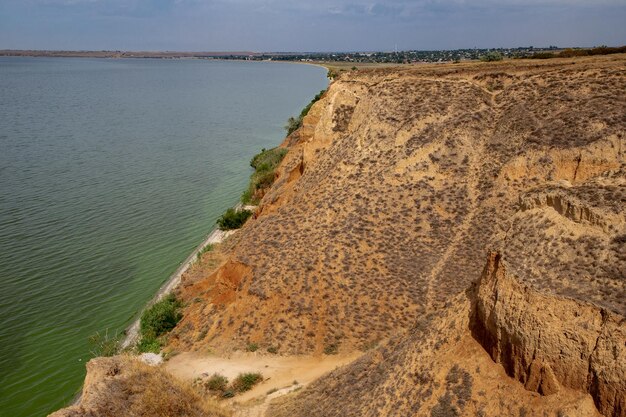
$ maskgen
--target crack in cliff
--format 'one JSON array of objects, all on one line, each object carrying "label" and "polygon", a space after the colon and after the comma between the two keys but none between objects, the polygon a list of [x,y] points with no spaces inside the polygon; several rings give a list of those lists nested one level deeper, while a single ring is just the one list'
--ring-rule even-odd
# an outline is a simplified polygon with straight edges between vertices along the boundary
[{"label": "crack in cliff", "polygon": [[581,163],[582,157],[582,153],[579,153],[579,157],[578,155],[576,166],[574,171],[573,178],[572,182],[575,182],[577,177],[578,171]]}]

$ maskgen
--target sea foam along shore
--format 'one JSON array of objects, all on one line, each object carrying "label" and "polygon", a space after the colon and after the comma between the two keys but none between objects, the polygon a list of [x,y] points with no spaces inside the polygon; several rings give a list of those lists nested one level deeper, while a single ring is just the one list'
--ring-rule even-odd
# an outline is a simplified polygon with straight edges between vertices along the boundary
[{"label": "sea foam along shore", "polygon": [[[195,249],[160,288],[152,299],[149,301],[144,309],[159,301],[164,297],[172,292],[179,284],[183,275],[196,260],[199,253],[209,245],[220,243],[227,237],[237,231],[235,230],[223,231],[216,227],[212,231]],[[120,350],[131,347],[139,340],[140,317],[139,313],[136,318],[126,330],[124,339],[120,342]],[[244,209],[254,211],[257,206],[244,206],[240,203],[233,207],[237,210]]]}]

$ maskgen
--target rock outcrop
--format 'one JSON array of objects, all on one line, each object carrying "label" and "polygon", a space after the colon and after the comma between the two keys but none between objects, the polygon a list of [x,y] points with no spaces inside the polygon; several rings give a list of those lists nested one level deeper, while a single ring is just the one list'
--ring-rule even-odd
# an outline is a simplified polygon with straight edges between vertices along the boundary
[{"label": "rock outcrop", "polygon": [[53,413],[49,417],[182,417],[227,417],[231,415],[214,402],[201,397],[189,384],[178,380],[161,368],[145,364],[140,359],[127,356],[117,356],[113,357],[101,357],[90,360],[87,364],[87,372],[81,396],[78,403]]},{"label": "rock outcrop", "polygon": [[561,386],[588,393],[592,396],[599,411],[606,416],[626,416],[626,321],[624,317],[584,302],[542,294],[522,284],[515,278],[509,275],[499,254],[491,254],[476,293],[473,321],[470,325],[473,335],[496,362],[502,364],[508,375],[520,381],[527,389],[545,395],[555,394]]}]

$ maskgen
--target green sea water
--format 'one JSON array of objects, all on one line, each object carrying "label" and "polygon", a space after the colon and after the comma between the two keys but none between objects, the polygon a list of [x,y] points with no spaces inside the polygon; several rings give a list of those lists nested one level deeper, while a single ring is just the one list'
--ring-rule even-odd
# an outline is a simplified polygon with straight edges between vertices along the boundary
[{"label": "green sea water", "polygon": [[274,147],[284,139],[283,125],[289,116],[297,115],[313,96],[327,85],[324,68],[293,64],[196,60],[0,58],[0,416],[42,416],[69,403],[81,386],[90,349],[87,337],[97,331],[121,332],[170,275],[211,230],[222,211],[236,203],[250,176],[249,159],[262,148]]}]

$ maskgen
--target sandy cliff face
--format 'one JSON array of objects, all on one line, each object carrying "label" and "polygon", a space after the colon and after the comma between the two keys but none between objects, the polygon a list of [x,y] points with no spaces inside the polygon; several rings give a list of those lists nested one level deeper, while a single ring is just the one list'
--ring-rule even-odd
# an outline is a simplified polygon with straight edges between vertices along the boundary
[{"label": "sandy cliff face", "polygon": [[224,248],[231,262],[221,267],[230,272],[232,263],[243,266],[228,299],[218,297],[221,271],[187,281],[183,297],[193,300],[171,343],[176,349],[242,348],[252,341],[262,347],[278,346],[281,353],[320,353],[331,346],[341,350],[362,349],[412,326],[422,316],[440,308],[453,295],[463,290],[481,274],[482,261],[489,248],[501,250],[515,274],[536,288],[589,301],[621,314],[626,313],[624,181],[623,141],[626,134],[624,57],[590,60],[421,67],[351,73],[337,79],[305,119],[303,128],[284,142],[291,149],[280,167],[275,185],[265,196],[255,218]]},{"label": "sandy cliff face", "polygon": [[477,291],[471,332],[496,363],[502,364],[507,374],[524,384],[526,389],[548,395],[558,392],[561,386],[591,394],[600,412],[607,416],[626,416],[626,320],[622,316],[587,303],[542,294],[524,285],[517,279],[508,274],[499,254],[493,254],[490,258]]},{"label": "sandy cliff face", "polygon": [[466,292],[452,300],[447,308],[438,314],[424,318],[405,335],[397,334],[385,345],[369,353],[356,362],[322,378],[298,395],[276,402],[267,414],[273,416],[303,416],[314,410],[314,415],[325,416],[458,416],[545,415],[574,416],[624,416],[626,392],[626,328],[623,317],[591,304],[561,297],[542,294],[508,273],[500,254],[493,253],[489,257],[480,281]]}]

